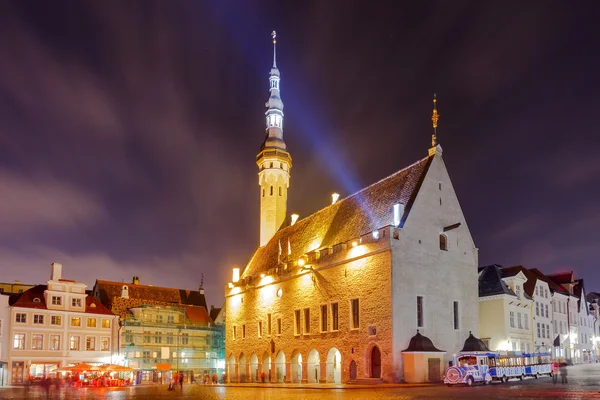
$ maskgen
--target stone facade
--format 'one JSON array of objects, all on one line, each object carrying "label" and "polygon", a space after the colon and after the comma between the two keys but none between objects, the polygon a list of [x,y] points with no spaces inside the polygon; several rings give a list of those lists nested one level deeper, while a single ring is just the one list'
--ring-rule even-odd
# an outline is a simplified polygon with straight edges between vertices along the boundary
[{"label": "stone facade", "polygon": [[[350,197],[328,207],[278,232],[266,246],[259,248],[244,271],[239,282],[232,282],[226,290],[226,347],[228,380],[232,382],[261,380],[263,371],[267,380],[281,382],[345,382],[358,379],[380,379],[385,382],[399,382],[403,380],[402,352],[419,329],[448,355],[437,358],[441,373],[453,353],[459,352],[470,331],[478,333],[477,294],[477,253],[438,148],[430,156]],[[305,326],[308,314],[311,326]]]}]

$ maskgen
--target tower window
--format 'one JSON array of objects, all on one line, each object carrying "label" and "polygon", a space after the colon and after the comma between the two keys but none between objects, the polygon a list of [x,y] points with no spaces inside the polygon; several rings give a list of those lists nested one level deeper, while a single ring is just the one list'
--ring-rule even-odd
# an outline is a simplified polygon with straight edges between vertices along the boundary
[{"label": "tower window", "polygon": [[263,187],[262,192],[262,197],[265,197],[265,190]]},{"label": "tower window", "polygon": [[442,190],[442,185],[443,184],[439,183],[439,190]]},{"label": "tower window", "polygon": [[439,237],[440,245],[440,250],[448,251],[447,244],[447,239],[446,235],[442,234],[441,233]]},{"label": "tower window", "polygon": [[282,196],[282,187],[280,187],[278,188],[279,194],[279,196]]},{"label": "tower window", "polygon": [[270,168],[273,168],[274,167],[274,163],[272,161],[270,164]]},{"label": "tower window", "polygon": [[270,196],[274,195],[273,194],[273,186],[270,186]]}]

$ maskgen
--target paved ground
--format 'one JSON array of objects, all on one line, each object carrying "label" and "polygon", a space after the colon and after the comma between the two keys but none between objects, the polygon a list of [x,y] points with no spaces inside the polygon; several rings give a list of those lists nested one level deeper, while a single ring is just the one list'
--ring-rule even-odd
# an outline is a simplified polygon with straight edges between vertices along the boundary
[{"label": "paved ground", "polygon": [[569,367],[568,385],[553,384],[551,378],[527,379],[523,382],[513,381],[506,384],[495,384],[486,386],[462,387],[448,387],[441,385],[417,387],[387,387],[359,388],[348,387],[341,389],[331,385],[324,389],[301,387],[263,387],[185,386],[183,392],[168,392],[165,386],[144,386],[129,388],[104,389],[100,388],[84,389],[63,389],[51,391],[47,397],[39,386],[31,389],[17,388],[0,389],[0,399],[70,399],[74,400],[95,399],[165,399],[169,398],[218,400],[225,399],[279,400],[292,399],[304,399],[308,400],[327,399],[344,400],[373,399],[427,400],[432,399],[524,399],[600,399],[600,364]]}]

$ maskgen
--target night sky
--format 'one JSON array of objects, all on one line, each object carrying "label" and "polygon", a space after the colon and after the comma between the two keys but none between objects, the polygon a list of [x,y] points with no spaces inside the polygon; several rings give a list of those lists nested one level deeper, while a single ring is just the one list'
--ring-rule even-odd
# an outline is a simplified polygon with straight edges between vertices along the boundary
[{"label": "night sky", "polygon": [[247,1],[56,1],[4,1],[0,6],[0,281],[46,282],[52,261],[63,262],[63,277],[84,281],[90,289],[96,278],[120,281],[139,274],[141,282],[196,290],[203,272],[208,304],[220,305],[233,266],[244,266],[258,243],[259,193],[255,156],[264,137],[264,104],[268,97],[268,74],[272,61],[271,30],[278,31],[278,61],[285,112],[284,137],[294,161],[287,211],[306,216],[329,204],[332,191],[345,196],[424,157],[430,144],[432,93],[437,92],[440,117],[438,136],[447,166],[480,255],[480,264],[522,265],[549,273],[573,269],[578,277],[585,277],[587,290],[600,290],[598,242],[600,179],[599,100],[598,2],[514,2],[454,1],[428,2],[336,1],[269,2]]}]

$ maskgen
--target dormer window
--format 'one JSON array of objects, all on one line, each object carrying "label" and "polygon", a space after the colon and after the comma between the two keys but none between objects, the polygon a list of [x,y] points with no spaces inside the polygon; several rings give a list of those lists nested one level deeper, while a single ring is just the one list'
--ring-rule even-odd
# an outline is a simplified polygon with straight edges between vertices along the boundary
[{"label": "dormer window", "polygon": [[447,236],[444,234],[440,234],[439,237],[439,242],[440,250],[448,251],[447,244]]},{"label": "dormer window", "polygon": [[58,306],[62,305],[62,297],[58,296],[53,296],[52,295],[51,300],[52,305],[58,305]]},{"label": "dormer window", "polygon": [[73,298],[72,301],[72,307],[75,307],[80,308],[82,305],[82,299],[80,298]]}]

